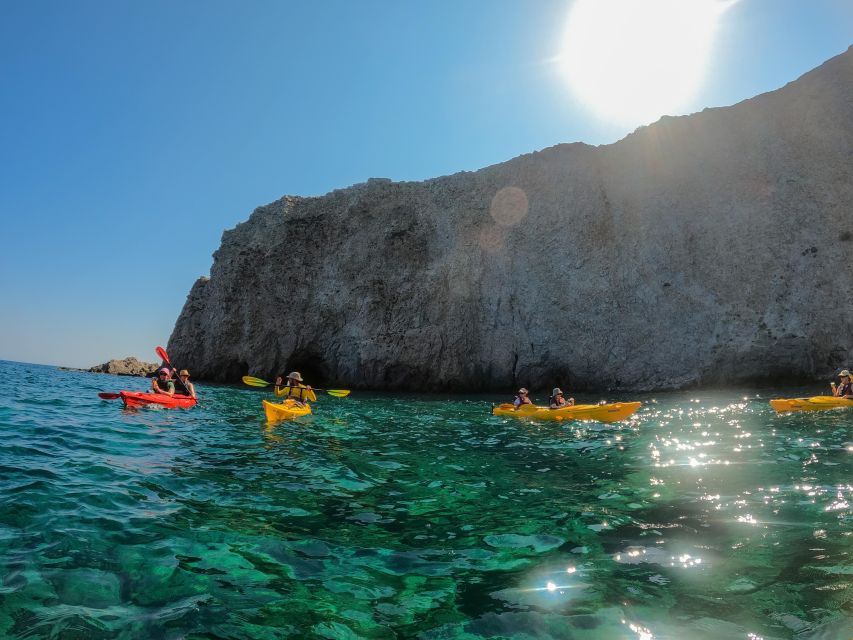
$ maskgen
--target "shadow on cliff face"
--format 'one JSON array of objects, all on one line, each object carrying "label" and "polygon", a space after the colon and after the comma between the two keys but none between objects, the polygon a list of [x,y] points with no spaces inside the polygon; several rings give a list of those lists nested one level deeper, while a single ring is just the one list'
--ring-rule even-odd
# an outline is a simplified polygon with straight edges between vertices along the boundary
[{"label": "shadow on cliff face", "polygon": [[236,382],[240,381],[241,377],[248,374],[249,368],[248,363],[241,361],[230,362],[227,367],[222,377],[221,376],[222,381],[232,382]]},{"label": "shadow on cliff face", "polygon": [[330,378],[330,370],[322,356],[317,353],[307,352],[295,352],[286,362],[286,372],[280,372],[283,374],[293,371],[298,371],[307,382],[313,386],[324,386],[333,381]]}]

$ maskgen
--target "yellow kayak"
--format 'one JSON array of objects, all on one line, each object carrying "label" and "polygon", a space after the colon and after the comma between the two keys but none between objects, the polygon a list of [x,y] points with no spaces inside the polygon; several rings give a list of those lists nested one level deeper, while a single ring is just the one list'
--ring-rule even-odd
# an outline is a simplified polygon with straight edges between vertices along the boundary
[{"label": "yellow kayak", "polygon": [[302,406],[298,406],[294,400],[288,399],[281,403],[274,403],[263,400],[263,406],[268,422],[275,422],[311,414],[311,407],[307,403]]},{"label": "yellow kayak", "polygon": [[492,415],[521,417],[541,420],[594,420],[608,423],[623,420],[637,411],[641,405],[641,402],[625,402],[623,403],[616,403],[595,405],[591,404],[574,405],[570,407],[555,409],[533,405],[522,405],[517,411],[512,403],[502,404],[493,408]]},{"label": "yellow kayak", "polygon": [[853,399],[848,399],[831,396],[816,396],[808,398],[778,399],[768,401],[776,412],[800,411],[812,411],[848,407],[853,407]]}]

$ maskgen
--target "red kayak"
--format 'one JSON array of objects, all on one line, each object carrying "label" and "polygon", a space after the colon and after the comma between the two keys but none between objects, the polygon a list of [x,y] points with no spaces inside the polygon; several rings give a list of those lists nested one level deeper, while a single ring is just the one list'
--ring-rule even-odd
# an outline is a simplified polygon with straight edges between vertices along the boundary
[{"label": "red kayak", "polygon": [[190,408],[196,405],[197,399],[184,395],[177,395],[171,396],[164,394],[142,392],[120,391],[119,395],[121,399],[126,407],[141,407],[157,405],[167,408]]}]

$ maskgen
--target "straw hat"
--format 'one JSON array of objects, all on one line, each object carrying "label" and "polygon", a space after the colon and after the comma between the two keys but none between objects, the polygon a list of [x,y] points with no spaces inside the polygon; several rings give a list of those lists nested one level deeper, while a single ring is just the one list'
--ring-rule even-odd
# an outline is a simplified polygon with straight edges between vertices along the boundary
[{"label": "straw hat", "polygon": [[850,371],[846,369],[844,369],[838,374],[840,378],[841,377],[850,377],[851,375]]},{"label": "straw hat", "polygon": [[300,373],[296,371],[290,373],[287,377],[290,380],[295,380],[299,382],[303,381],[302,377]]},{"label": "straw hat", "polygon": [[555,396],[560,395],[563,393],[561,389],[557,388],[554,388],[552,391],[552,396]]}]

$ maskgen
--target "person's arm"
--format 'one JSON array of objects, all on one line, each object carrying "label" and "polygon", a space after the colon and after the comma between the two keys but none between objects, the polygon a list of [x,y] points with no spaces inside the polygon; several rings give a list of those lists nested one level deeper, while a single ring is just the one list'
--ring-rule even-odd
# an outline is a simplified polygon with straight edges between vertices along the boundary
[{"label": "person's arm", "polygon": [[159,388],[157,382],[157,377],[153,378],[151,384],[151,388],[154,393],[159,393]]},{"label": "person's arm", "polygon": [[316,403],[317,399],[317,398],[315,393],[310,385],[308,385],[307,388],[306,399]]},{"label": "person's arm", "polygon": [[839,394],[839,390],[834,381],[833,381],[831,382],[830,383],[831,390],[832,392],[832,396],[837,397]]},{"label": "person's arm", "polygon": [[566,406],[574,406],[575,402],[575,400],[572,396],[572,398],[569,398],[566,404],[568,405]]},{"label": "person's arm", "polygon": [[166,387],[167,387],[166,390],[161,392],[164,393],[170,396],[170,397],[175,395],[175,385],[173,381],[168,379]]},{"label": "person's arm", "polygon": [[274,392],[278,397],[289,395],[290,385],[284,386],[282,385],[283,381],[282,376],[277,376],[275,383]]},{"label": "person's arm", "polygon": [[187,382],[186,385],[191,397],[195,399],[196,398],[196,394],[194,386],[194,384]]}]

